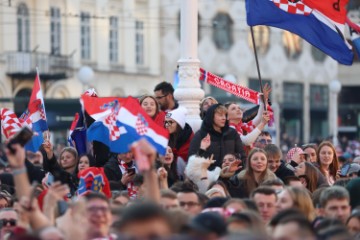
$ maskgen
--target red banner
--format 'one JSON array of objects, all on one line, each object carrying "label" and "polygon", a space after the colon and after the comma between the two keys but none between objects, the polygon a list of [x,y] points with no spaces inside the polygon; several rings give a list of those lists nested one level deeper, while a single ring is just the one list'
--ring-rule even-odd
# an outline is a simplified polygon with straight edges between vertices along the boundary
[{"label": "red banner", "polygon": [[239,97],[248,101],[255,104],[259,104],[259,95],[260,93],[246,87],[241,86],[230,82],[222,78],[204,70],[204,69],[200,68],[201,76],[200,75],[200,80],[207,82],[207,83]]}]

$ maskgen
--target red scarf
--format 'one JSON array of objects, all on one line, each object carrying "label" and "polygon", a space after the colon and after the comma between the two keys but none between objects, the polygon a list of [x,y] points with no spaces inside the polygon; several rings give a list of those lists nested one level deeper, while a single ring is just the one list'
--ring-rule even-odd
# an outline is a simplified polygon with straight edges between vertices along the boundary
[{"label": "red scarf", "polygon": [[[232,123],[228,124],[232,127],[236,129],[235,130],[239,133],[237,134],[244,135],[245,135],[251,132],[256,127],[253,123],[252,121],[246,122],[248,123],[243,123],[241,120],[238,124]],[[245,134],[244,133],[245,131]]]},{"label": "red scarf", "polygon": [[[137,195],[137,191],[135,187],[133,182],[132,181],[127,184],[127,189],[129,198],[132,200],[136,199]],[[122,173],[123,174],[127,173],[128,166],[125,162],[121,160],[119,163],[119,166]]]}]

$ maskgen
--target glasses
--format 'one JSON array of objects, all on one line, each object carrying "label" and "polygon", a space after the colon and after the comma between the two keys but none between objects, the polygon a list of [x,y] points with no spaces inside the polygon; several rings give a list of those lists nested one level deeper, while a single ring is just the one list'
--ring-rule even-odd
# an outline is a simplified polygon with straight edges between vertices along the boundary
[{"label": "glasses", "polygon": [[191,208],[192,207],[197,206],[200,204],[196,202],[180,202],[180,206],[183,207],[187,206],[186,205]]},{"label": "glasses", "polygon": [[159,100],[169,95],[167,94],[166,94],[162,96],[157,96],[155,97],[158,101]]},{"label": "glasses", "polygon": [[173,121],[164,121],[164,125],[167,126],[171,125],[175,122]]},{"label": "glasses", "polygon": [[270,139],[265,140],[267,139],[261,139],[257,141],[263,144],[271,144],[272,142],[272,140]]},{"label": "glasses", "polygon": [[100,207],[96,206],[91,206],[93,207],[89,207],[87,208],[88,212],[93,213],[97,213],[95,212],[102,211],[100,212],[105,213],[109,211],[109,207],[101,206],[103,207],[98,206]]},{"label": "glasses", "polygon": [[17,221],[14,219],[2,219],[0,220],[0,224],[1,228],[3,226],[8,226],[6,225],[10,224],[10,226],[16,226]]}]

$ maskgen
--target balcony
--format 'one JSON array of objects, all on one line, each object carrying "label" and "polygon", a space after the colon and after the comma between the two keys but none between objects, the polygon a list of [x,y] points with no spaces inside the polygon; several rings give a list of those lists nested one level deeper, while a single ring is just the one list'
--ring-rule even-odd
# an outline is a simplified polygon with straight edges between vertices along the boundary
[{"label": "balcony", "polygon": [[71,70],[72,63],[72,59],[70,56],[52,55],[47,53],[29,52],[7,52],[6,55],[7,64],[6,69],[6,73],[9,77],[17,79],[33,79],[36,74],[36,67],[40,68],[39,69],[40,75],[42,80],[54,80],[65,79],[71,76],[72,68]]}]

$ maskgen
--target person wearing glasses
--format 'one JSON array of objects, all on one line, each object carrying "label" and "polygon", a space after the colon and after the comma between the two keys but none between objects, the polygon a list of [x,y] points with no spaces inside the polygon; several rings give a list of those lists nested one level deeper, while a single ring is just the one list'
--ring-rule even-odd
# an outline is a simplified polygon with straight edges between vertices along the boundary
[{"label": "person wearing glasses", "polygon": [[0,237],[2,240],[7,233],[11,233],[16,226],[17,226],[18,216],[17,212],[14,209],[10,208],[4,208],[0,210],[0,225],[1,229],[0,233],[1,235]]},{"label": "person wearing glasses", "polygon": [[174,96],[174,90],[173,86],[169,83],[164,81],[155,86],[154,91],[155,98],[159,104],[161,108],[161,110],[167,112],[174,109],[178,108],[178,103],[175,101]]},{"label": "person wearing glasses", "polygon": [[272,142],[272,137],[270,133],[266,131],[262,131],[256,140],[254,144],[254,147],[264,149],[267,144],[271,144]]},{"label": "person wearing glasses", "polygon": [[174,157],[174,162],[176,163],[178,171],[178,177],[184,176],[183,175],[188,158],[188,154],[191,140],[193,139],[194,134],[192,129],[190,125],[185,122],[186,114],[186,109],[182,107],[178,108],[168,112],[165,117],[165,127],[169,132],[170,136],[169,137],[169,142],[168,144],[172,150]]}]

